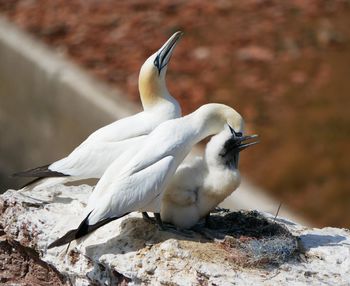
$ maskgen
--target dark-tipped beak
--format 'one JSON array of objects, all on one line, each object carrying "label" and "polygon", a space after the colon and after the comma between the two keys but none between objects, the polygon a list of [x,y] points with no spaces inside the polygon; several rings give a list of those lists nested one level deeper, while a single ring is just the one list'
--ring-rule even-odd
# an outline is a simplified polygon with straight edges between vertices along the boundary
[{"label": "dark-tipped beak", "polygon": [[174,49],[178,41],[179,41],[183,34],[183,32],[179,31],[175,33],[167,40],[167,41],[159,50],[157,54],[157,56],[154,62],[154,63],[158,70],[159,75],[161,71],[169,62]]},{"label": "dark-tipped beak", "polygon": [[249,135],[240,137],[236,137],[234,140],[236,144],[236,146],[234,146],[233,150],[236,150],[236,152],[240,152],[245,149],[258,143],[260,142],[257,140],[253,140],[249,142],[249,140],[259,137],[258,136],[257,134],[252,134],[254,135]]},{"label": "dark-tipped beak", "polygon": [[255,134],[253,135],[242,136],[238,137],[234,135],[225,143],[224,148],[225,152],[220,155],[225,158],[225,161],[227,161],[229,165],[234,165],[232,166],[236,169],[238,168],[239,158],[239,153],[245,149],[251,146],[255,145],[260,142],[257,140],[251,140],[258,137],[259,136]]}]

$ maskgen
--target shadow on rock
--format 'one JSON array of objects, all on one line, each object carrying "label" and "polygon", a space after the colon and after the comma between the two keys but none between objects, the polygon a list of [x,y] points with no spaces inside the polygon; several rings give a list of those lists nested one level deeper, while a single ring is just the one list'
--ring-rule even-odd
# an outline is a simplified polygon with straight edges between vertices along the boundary
[{"label": "shadow on rock", "polygon": [[99,257],[105,254],[123,254],[140,250],[148,246],[163,242],[169,239],[174,238],[180,240],[198,241],[199,242],[208,241],[208,239],[203,238],[201,234],[193,232],[193,236],[180,235],[182,234],[159,230],[157,226],[151,223],[145,221],[141,218],[131,217],[133,218],[128,218],[123,221],[120,226],[119,234],[102,243],[86,246],[86,254],[90,257]]},{"label": "shadow on rock", "polygon": [[330,235],[310,234],[300,235],[300,239],[302,243],[303,248],[305,251],[309,251],[310,249],[319,247],[324,246],[339,246],[339,242],[346,240],[346,237],[339,235]]},{"label": "shadow on rock", "polygon": [[169,239],[176,239],[180,241],[190,241],[194,243],[210,243],[210,247],[219,248],[225,251],[229,260],[240,266],[256,267],[279,264],[284,262],[293,257],[298,248],[297,239],[283,226],[268,219],[256,212],[233,212],[231,213],[220,213],[212,215],[208,227],[197,225],[192,231],[190,236],[166,231],[159,231],[154,224],[146,222],[140,218],[128,218],[124,220],[120,226],[120,231],[118,235],[102,243],[86,246],[86,253],[89,257],[93,257],[95,261],[105,254],[110,254],[115,255],[138,251],[146,247],[154,245],[165,241]]}]

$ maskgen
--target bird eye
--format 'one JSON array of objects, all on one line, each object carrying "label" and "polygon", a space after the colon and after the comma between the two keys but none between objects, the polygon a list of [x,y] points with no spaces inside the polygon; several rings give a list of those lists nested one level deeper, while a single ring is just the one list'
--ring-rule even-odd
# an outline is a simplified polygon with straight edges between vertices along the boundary
[{"label": "bird eye", "polygon": [[159,65],[159,56],[157,56],[154,61],[154,64],[158,69]]}]

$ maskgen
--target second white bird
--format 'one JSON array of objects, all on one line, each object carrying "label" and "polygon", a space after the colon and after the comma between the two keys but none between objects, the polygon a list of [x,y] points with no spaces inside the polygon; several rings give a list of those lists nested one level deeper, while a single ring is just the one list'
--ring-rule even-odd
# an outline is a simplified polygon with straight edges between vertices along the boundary
[{"label": "second white bird", "polygon": [[181,118],[170,120],[161,124],[148,136],[142,149],[125,165],[124,160],[121,165],[118,160],[112,163],[101,178],[89,200],[86,210],[87,215],[78,228],[70,231],[61,238],[50,244],[48,248],[62,245],[76,239],[84,236],[105,224],[134,211],[142,211],[159,212],[162,198],[162,193],[169,184],[177,168],[195,144],[208,136],[221,132],[227,124],[235,133],[242,133],[243,125],[243,118],[233,109],[223,104],[208,104],[201,107],[194,112]]}]

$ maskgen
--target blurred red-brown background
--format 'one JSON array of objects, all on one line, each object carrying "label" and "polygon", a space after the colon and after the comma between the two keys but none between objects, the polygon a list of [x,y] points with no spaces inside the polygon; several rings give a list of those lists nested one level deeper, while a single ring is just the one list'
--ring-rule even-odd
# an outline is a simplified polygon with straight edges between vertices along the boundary
[{"label": "blurred red-brown background", "polygon": [[144,60],[152,53],[176,30],[183,30],[185,34],[173,55],[168,74],[168,88],[181,104],[185,114],[208,102],[221,102],[231,105],[245,117],[248,131],[258,133],[261,137],[261,144],[242,155],[242,170],[252,180],[295,211],[319,226],[328,225],[350,227],[350,181],[349,177],[350,157],[348,149],[350,141],[350,24],[350,1],[341,0],[327,1],[315,0],[275,1],[269,0],[225,1],[157,1],[37,0],[0,0],[0,11],[15,23],[69,57],[99,78],[122,89],[133,101],[140,102],[137,87],[138,71]]}]

